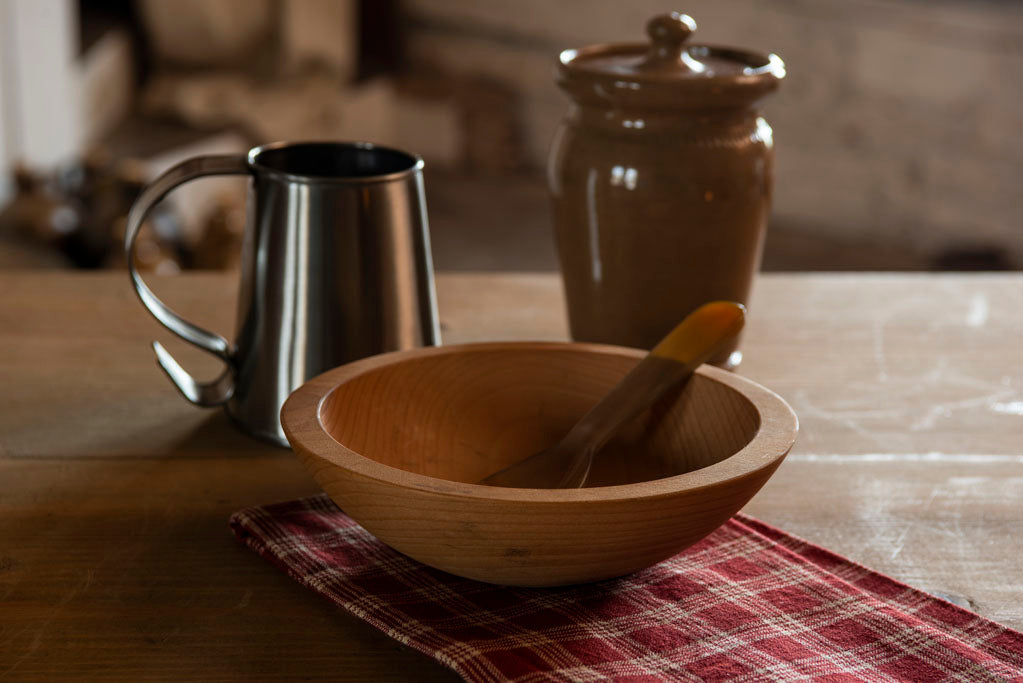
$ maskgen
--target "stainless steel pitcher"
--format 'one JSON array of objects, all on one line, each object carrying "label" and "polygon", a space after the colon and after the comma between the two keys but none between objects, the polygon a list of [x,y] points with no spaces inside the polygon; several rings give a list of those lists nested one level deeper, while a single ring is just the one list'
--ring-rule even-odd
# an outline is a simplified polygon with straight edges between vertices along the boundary
[{"label": "stainless steel pitcher", "polygon": [[[208,384],[194,380],[159,342],[152,342],[159,364],[186,399],[199,406],[225,406],[227,413],[250,433],[287,446],[278,415],[285,398],[305,380],[335,366],[377,353],[440,343],[422,173],[423,160],[405,152],[364,143],[274,143],[252,149],[245,155],[205,156],[186,160],[146,186],[129,213],[124,242],[132,283],[142,303],[159,322],[182,339],[222,359],[227,367],[221,376]],[[134,264],[134,242],[148,211],[174,187],[200,176],[244,174],[250,177],[247,223],[244,237],[235,343],[186,321],[161,302],[142,280]]]}]

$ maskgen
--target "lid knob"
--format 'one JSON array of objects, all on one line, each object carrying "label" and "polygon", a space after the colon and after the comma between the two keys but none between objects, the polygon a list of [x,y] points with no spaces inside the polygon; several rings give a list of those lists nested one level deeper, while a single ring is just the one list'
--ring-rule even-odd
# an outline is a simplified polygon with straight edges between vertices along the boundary
[{"label": "lid knob", "polygon": [[678,12],[655,16],[647,24],[647,33],[651,40],[651,45],[643,61],[638,66],[643,69],[690,69],[683,58],[687,48],[684,44],[697,27],[695,21],[688,15]]}]

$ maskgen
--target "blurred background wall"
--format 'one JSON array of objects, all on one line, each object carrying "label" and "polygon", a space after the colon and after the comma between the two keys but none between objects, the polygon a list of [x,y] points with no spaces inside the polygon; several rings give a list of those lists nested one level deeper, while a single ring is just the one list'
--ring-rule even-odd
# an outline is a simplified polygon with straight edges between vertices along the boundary
[{"label": "blurred background wall", "polygon": [[[644,40],[644,22],[655,14],[677,9],[693,15],[699,26],[695,40],[779,53],[789,69],[781,90],[765,103],[766,118],[774,126],[777,155],[775,206],[763,265],[770,270],[885,269],[1006,269],[1023,267],[1021,172],[1023,168],[1023,5],[1013,0],[695,0],[680,5],[651,0],[515,0],[0,0],[0,206],[0,266],[119,266],[117,227],[140,184],[172,163],[193,153],[233,151],[270,140],[326,138],[372,140],[424,155],[436,264],[441,269],[555,269],[543,172],[547,147],[568,102],[552,81],[552,62],[561,49],[599,42]],[[231,267],[236,259],[243,185],[232,180],[195,183],[154,219],[146,249],[151,268]]]}]

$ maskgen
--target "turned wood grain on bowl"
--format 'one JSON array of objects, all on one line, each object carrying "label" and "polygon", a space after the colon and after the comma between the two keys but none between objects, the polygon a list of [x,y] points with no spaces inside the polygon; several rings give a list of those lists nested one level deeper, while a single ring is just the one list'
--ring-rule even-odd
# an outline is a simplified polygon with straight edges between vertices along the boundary
[{"label": "turned wood grain on bowl", "polygon": [[352,363],[315,378],[294,393],[281,412],[285,431],[301,460],[328,494],[350,515],[387,544],[427,564],[471,578],[520,585],[553,585],[594,580],[624,574],[664,559],[702,538],[742,507],[765,482],[791,447],[797,429],[795,415],[780,398],[757,384],[715,368],[701,368],[686,387],[628,425],[594,462],[594,487],[574,490],[509,489],[471,483],[553,443],[643,355],[638,351],[596,344],[505,343],[433,348],[388,354]]}]

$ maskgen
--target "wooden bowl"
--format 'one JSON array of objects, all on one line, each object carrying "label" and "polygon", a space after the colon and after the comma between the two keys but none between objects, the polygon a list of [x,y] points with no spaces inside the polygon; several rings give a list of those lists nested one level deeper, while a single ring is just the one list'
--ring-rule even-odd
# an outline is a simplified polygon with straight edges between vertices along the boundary
[{"label": "wooden bowl", "polygon": [[460,576],[500,584],[547,587],[616,577],[654,564],[701,540],[735,513],[765,484],[792,446],[798,429],[796,415],[780,397],[750,380],[704,365],[684,388],[629,424],[598,456],[592,470],[593,486],[580,489],[522,489],[484,486],[473,482],[553,444],[643,356],[642,352],[619,347],[572,343],[500,343],[426,348],[371,357],[325,372],[296,390],[281,409],[285,435],[314,479],[346,513],[391,547],[426,564]]}]

